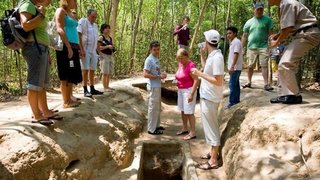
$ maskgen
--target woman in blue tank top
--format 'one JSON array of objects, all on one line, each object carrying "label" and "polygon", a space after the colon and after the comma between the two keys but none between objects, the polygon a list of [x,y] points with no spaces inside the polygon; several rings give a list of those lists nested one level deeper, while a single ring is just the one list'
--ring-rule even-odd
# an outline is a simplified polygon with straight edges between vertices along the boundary
[{"label": "woman in blue tank top", "polygon": [[79,38],[77,28],[78,23],[71,11],[71,9],[76,9],[77,4],[76,0],[60,0],[60,8],[57,9],[55,15],[55,19],[57,30],[64,44],[62,51],[56,51],[58,73],[61,84],[61,91],[63,99],[63,108],[75,107],[81,104],[81,102],[79,102],[75,99],[72,98],[72,92],[73,84],[79,84],[82,80],[82,75],[81,71],[79,53],[80,49],[79,42]]}]

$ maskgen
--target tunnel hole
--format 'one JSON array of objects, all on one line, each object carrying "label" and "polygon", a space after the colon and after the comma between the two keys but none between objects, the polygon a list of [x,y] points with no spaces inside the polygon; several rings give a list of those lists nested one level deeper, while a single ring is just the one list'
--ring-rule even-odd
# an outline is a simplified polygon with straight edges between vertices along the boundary
[{"label": "tunnel hole", "polygon": [[[178,89],[176,85],[177,84],[173,84],[170,82],[164,82],[166,83],[162,83],[161,92],[161,94],[162,102],[169,105],[177,105],[177,100],[178,96],[177,93]],[[132,84],[132,86],[137,87],[145,91],[147,91],[147,87],[146,89],[147,83],[135,83],[137,84]],[[199,90],[198,88],[197,95],[197,100],[199,100]]]},{"label": "tunnel hole", "polygon": [[80,160],[76,159],[77,160],[72,160],[69,164],[65,169],[67,171],[72,171],[77,165],[78,164],[80,163]]}]

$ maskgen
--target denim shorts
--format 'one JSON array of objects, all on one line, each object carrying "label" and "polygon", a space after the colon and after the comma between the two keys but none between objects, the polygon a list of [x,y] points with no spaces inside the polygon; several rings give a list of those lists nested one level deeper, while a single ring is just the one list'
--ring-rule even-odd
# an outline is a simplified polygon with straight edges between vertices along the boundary
[{"label": "denim shorts", "polygon": [[36,44],[37,43],[27,43],[22,49],[22,54],[27,63],[28,70],[27,79],[27,89],[32,90],[39,91],[45,88],[49,88],[49,79],[50,71],[48,55],[49,51],[48,46],[43,45],[39,43],[40,52],[39,50]]},{"label": "denim shorts", "polygon": [[95,52],[90,52],[87,50],[85,54],[85,58],[81,59],[81,69],[84,70],[95,70],[97,69],[98,57],[97,53]]}]

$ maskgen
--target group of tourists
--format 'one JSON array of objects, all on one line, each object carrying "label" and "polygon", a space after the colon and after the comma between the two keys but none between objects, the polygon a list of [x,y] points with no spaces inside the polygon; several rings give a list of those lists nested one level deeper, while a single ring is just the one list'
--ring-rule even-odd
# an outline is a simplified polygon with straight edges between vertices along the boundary
[{"label": "group of tourists", "polygon": [[[94,86],[94,79],[97,68],[99,55],[104,90],[108,92],[114,90],[109,87],[110,76],[113,71],[113,54],[115,50],[110,33],[110,26],[107,24],[102,24],[100,28],[100,34],[96,23],[97,11],[92,9],[88,10],[87,17],[78,20],[75,11],[77,8],[77,4],[76,0],[60,0],[60,7],[56,9],[55,14],[53,18],[56,25],[56,30],[63,42],[63,50],[56,50],[56,54],[58,74],[60,81],[60,85],[63,102],[63,108],[72,108],[81,105],[81,99],[73,96],[73,86],[82,82],[83,86],[84,97],[90,97],[103,94],[103,92],[96,90]],[[46,11],[46,7],[51,4],[51,0],[21,0],[18,5],[19,9],[22,28],[27,32],[32,30],[36,33],[30,33],[26,43],[22,50],[23,57],[25,58],[28,67],[27,86],[28,100],[32,110],[34,121],[31,122],[47,125],[53,124],[55,120],[60,120],[64,118],[57,114],[57,110],[49,110],[47,103],[46,90],[49,86],[50,73],[49,40],[47,29],[47,22]]]},{"label": "group of tourists", "polygon": [[[263,4],[258,2],[254,6],[254,17],[245,23],[241,40],[237,39],[239,29],[231,26],[227,28],[227,38],[230,44],[227,65],[230,78],[229,82],[230,94],[227,109],[240,102],[240,86],[239,79],[242,69],[244,48],[247,48],[248,68],[248,83],[242,86],[248,88],[252,87],[252,81],[253,69],[258,60],[262,69],[262,74],[264,81],[264,89],[268,91],[273,89],[268,81],[268,49],[276,47],[289,37],[293,37],[287,46],[279,63],[278,76],[278,82],[279,96],[270,100],[271,103],[297,104],[302,102],[302,97],[299,93],[299,87],[297,83],[295,74],[299,64],[299,59],[311,49],[319,44],[320,34],[317,20],[310,10],[298,1],[292,0],[268,0],[270,5],[279,7],[280,23],[281,31],[277,34],[272,34],[272,20],[263,14]],[[176,56],[179,64],[175,75],[178,89],[178,108],[181,112],[182,128],[175,134],[184,135],[183,140],[190,140],[196,138],[195,121],[194,114],[197,96],[197,89],[200,84],[200,98],[201,116],[206,142],[211,147],[210,152],[200,157],[209,160],[198,165],[199,169],[211,169],[218,168],[218,161],[220,141],[219,123],[217,115],[219,105],[223,98],[224,70],[224,59],[223,55],[218,47],[221,39],[220,33],[216,30],[211,29],[203,33],[205,42],[199,44],[201,64],[203,70],[199,70],[189,56],[188,49],[190,38],[189,17],[183,17],[183,23],[175,28],[173,35],[177,35],[178,49]],[[113,70],[113,54],[115,50],[110,33],[110,27],[107,23],[100,26],[100,34],[96,23],[97,11],[90,9],[87,13],[87,17],[78,20],[74,10],[77,8],[77,0],[60,0],[60,7],[56,9],[54,17],[57,31],[63,42],[63,51],[56,51],[57,65],[64,108],[78,107],[81,102],[79,98],[73,96],[73,86],[82,82],[83,86],[84,97],[103,94],[94,88],[94,76],[98,63],[98,53],[101,60],[102,82],[105,91],[109,92],[113,90],[109,85],[110,77]],[[34,122],[49,125],[63,118],[54,110],[48,109],[46,90],[49,86],[49,72],[50,68],[49,47],[49,38],[47,28],[46,6],[50,5],[51,0],[21,0],[19,6],[21,25],[25,31],[34,30],[34,35],[30,33],[26,45],[22,48],[22,53],[27,63],[28,69],[27,85],[28,91],[27,97],[33,113]],[[150,54],[145,60],[143,76],[149,79],[147,86],[148,94],[148,117],[147,130],[150,135],[162,135],[165,128],[160,125],[161,97],[161,80],[166,79],[167,74],[161,70],[160,61],[160,42],[152,41],[149,46]]]},{"label": "group of tourists", "polygon": [[[320,40],[320,33],[317,20],[307,7],[298,1],[292,0],[268,0],[270,5],[279,7],[279,11],[280,25],[281,29],[279,33],[273,35],[271,30],[273,26],[271,18],[263,15],[264,7],[261,2],[254,3],[254,17],[250,19],[245,23],[241,40],[237,38],[238,28],[231,26],[227,28],[227,38],[229,41],[229,46],[227,66],[230,77],[229,83],[230,93],[227,109],[240,102],[240,86],[239,79],[242,69],[244,49],[247,48],[248,70],[248,83],[242,86],[244,88],[251,88],[253,71],[258,61],[262,70],[262,74],[264,81],[264,90],[269,91],[273,90],[268,80],[268,66],[269,54],[268,50],[277,47],[290,37],[292,37],[292,41],[288,43],[279,62],[278,77],[278,82],[279,96],[270,100],[271,103],[295,104],[302,104],[302,97],[299,93],[299,87],[297,83],[295,74],[299,64],[299,59],[311,49],[319,44]],[[218,163],[220,140],[219,124],[217,115],[219,105],[223,98],[224,70],[224,60],[223,55],[218,47],[221,40],[221,36],[219,32],[213,29],[204,32],[205,42],[199,44],[201,63],[203,70],[198,70],[188,55],[188,48],[190,37],[188,24],[190,20],[188,17],[183,17],[183,23],[175,28],[173,35],[177,35],[178,51],[177,50],[178,69],[175,76],[177,82],[178,92],[178,108],[181,112],[182,124],[182,129],[175,134],[180,135],[187,135],[182,138],[188,140],[196,138],[194,112],[196,103],[197,89],[200,83],[200,97],[201,119],[206,141],[211,148],[209,152],[200,157],[208,160],[203,163],[198,164],[197,167],[204,170],[215,169],[219,167]],[[150,135],[161,135],[165,129],[160,123],[161,89],[161,80],[166,78],[166,74],[162,73],[159,58],[160,44],[157,40],[150,43],[150,54],[145,61],[144,70],[144,77],[149,79],[147,89],[149,93],[148,102],[148,125],[147,130]]]}]

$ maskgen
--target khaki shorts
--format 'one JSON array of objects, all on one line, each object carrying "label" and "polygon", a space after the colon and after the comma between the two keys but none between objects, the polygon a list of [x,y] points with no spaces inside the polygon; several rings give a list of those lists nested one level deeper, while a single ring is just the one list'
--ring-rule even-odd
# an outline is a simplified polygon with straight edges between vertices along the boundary
[{"label": "khaki shorts", "polygon": [[258,60],[259,60],[261,68],[262,67],[268,67],[268,53],[267,48],[261,48],[259,49],[249,49],[247,50],[248,66],[250,68],[254,68]]},{"label": "khaki shorts", "polygon": [[114,66],[114,60],[112,55],[110,55],[102,54],[100,66],[101,70],[104,75],[112,75]]}]

